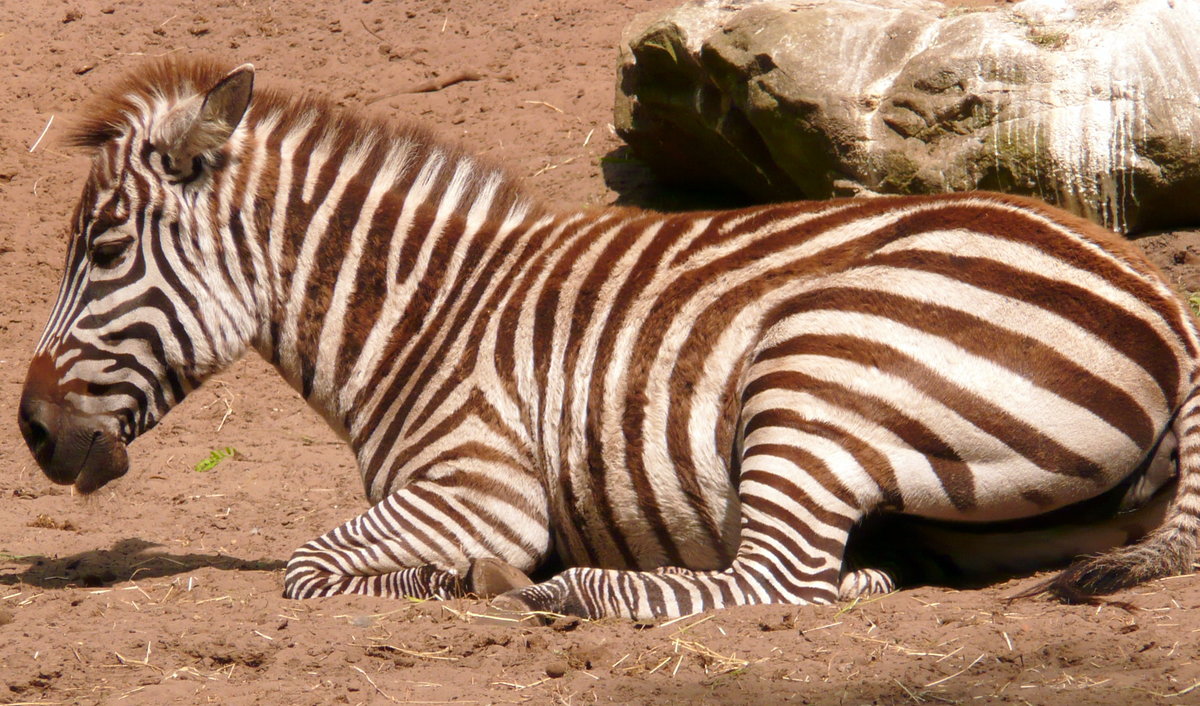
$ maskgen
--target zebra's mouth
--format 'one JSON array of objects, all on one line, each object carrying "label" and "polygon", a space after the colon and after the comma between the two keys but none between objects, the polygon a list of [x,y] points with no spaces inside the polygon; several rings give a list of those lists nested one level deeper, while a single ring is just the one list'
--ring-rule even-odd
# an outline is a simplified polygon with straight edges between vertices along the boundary
[{"label": "zebra's mouth", "polygon": [[96,491],[109,482],[124,475],[129,470],[128,457],[125,444],[115,436],[97,430],[92,434],[92,439],[74,482],[75,489],[85,495]]},{"label": "zebra's mouth", "polygon": [[22,400],[18,422],[23,435],[39,466],[50,480],[60,485],[74,485],[79,492],[86,494],[94,492],[110,481],[123,475],[128,471],[128,458],[125,444],[118,436],[106,430],[95,418],[65,409],[63,405],[26,395]]}]

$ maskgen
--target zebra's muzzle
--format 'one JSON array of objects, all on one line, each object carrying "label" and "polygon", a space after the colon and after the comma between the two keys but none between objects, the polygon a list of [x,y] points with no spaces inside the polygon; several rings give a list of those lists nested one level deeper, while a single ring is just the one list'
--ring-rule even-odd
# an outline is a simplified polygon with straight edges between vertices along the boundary
[{"label": "zebra's muzzle", "polygon": [[93,492],[108,482],[125,474],[128,469],[128,458],[124,442],[104,426],[101,420],[77,412],[60,403],[38,394],[37,386],[27,384],[19,406],[18,425],[27,444],[44,473],[55,483],[66,485],[74,484],[77,490],[85,494]]}]

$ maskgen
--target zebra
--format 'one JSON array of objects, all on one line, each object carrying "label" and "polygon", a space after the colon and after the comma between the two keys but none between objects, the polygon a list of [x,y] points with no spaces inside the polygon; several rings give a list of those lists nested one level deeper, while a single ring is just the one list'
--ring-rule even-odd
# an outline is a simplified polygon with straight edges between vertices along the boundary
[{"label": "zebra", "polygon": [[[62,284],[28,371],[19,408],[20,431],[49,479],[89,494],[128,471],[126,447],[201,383],[253,347],[348,441],[356,456],[370,509],[296,550],[284,571],[284,594],[292,599],[347,594],[440,598],[482,592],[502,609],[642,619],[762,603],[818,604],[894,586],[888,572],[845,562],[847,537],[864,518],[887,514],[971,523],[1023,519],[1115,492],[1128,507],[1142,506],[1161,486],[1176,486],[1161,526],[1135,544],[1082,559],[1047,588],[1061,596],[1100,594],[1189,569],[1200,524],[1200,438],[1196,323],[1180,297],[1132,245],[1113,233],[1029,198],[980,193],[816,201],[668,215],[614,206],[562,213],[532,200],[505,172],[415,126],[369,118],[314,96],[255,86],[253,66],[170,58],[138,68],[99,98],[67,141],[92,153],[92,166],[74,214]],[[568,568],[537,583],[526,577],[553,556]]]}]

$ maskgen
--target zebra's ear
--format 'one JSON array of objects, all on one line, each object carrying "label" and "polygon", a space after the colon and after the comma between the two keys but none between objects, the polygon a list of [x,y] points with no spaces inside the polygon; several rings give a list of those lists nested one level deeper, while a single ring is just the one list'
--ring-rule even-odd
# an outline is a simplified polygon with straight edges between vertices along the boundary
[{"label": "zebra's ear", "polygon": [[250,64],[243,64],[230,72],[208,91],[183,101],[164,117],[153,143],[166,157],[164,164],[170,174],[184,178],[189,178],[196,167],[195,158],[209,155],[222,147],[240,123],[249,105],[253,87],[254,67]]}]

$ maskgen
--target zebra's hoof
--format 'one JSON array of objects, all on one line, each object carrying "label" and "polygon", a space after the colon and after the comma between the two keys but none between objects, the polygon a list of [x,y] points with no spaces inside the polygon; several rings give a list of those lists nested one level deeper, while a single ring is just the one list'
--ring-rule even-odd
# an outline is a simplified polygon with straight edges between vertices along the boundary
[{"label": "zebra's hoof", "polygon": [[466,587],[469,592],[481,597],[498,596],[533,584],[526,574],[515,567],[500,560],[492,558],[484,558],[472,561],[466,577]]},{"label": "zebra's hoof", "polygon": [[847,572],[841,580],[839,590],[839,599],[845,601],[872,596],[887,594],[896,591],[896,582],[893,576],[887,572],[879,569],[866,568]]},{"label": "zebra's hoof", "polygon": [[541,609],[525,599],[522,595],[520,590],[515,590],[496,596],[490,603],[491,606],[501,610],[516,613],[539,612]]},{"label": "zebra's hoof", "polygon": [[519,596],[519,590],[515,590],[496,597],[490,601],[486,618],[496,623],[531,626],[532,625],[540,626],[548,624],[548,616]]},{"label": "zebra's hoof", "polygon": [[506,592],[492,601],[492,605],[500,609],[523,613],[537,613],[549,619],[568,615],[587,618],[593,617],[583,607],[570,583],[570,577],[575,575],[581,569],[573,568],[547,581]]}]

